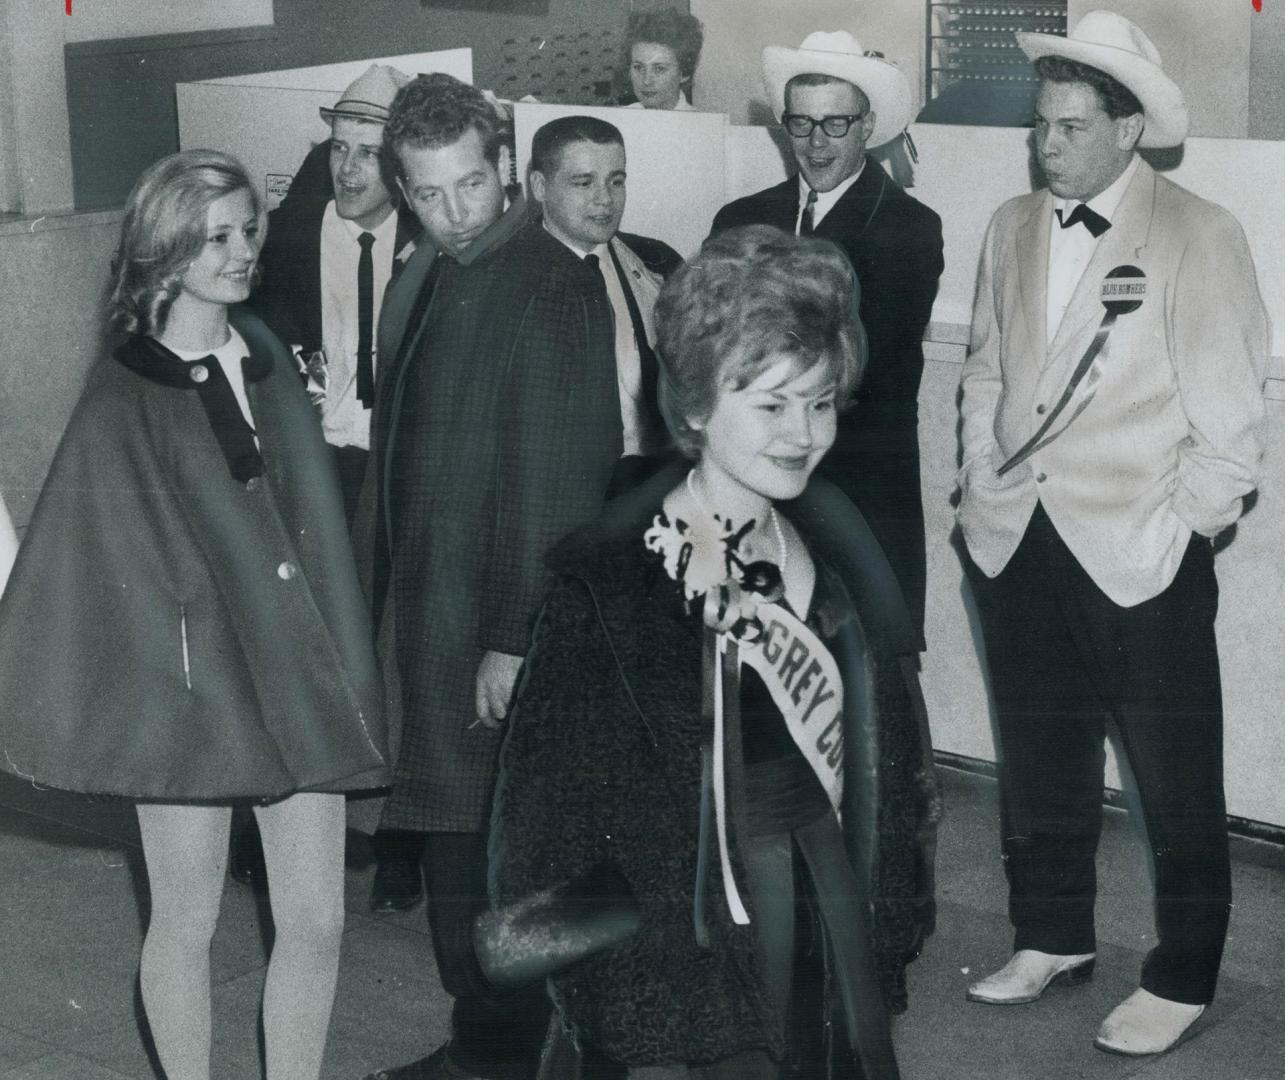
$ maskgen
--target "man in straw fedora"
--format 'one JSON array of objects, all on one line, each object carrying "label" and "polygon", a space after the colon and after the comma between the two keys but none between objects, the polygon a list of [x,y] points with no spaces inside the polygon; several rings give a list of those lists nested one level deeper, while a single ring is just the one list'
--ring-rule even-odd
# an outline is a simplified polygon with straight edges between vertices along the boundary
[{"label": "man in straw fedora", "polygon": [[[351,527],[368,457],[376,362],[375,351],[383,293],[407,260],[420,229],[415,215],[397,200],[396,187],[381,170],[381,145],[392,99],[410,77],[389,65],[372,65],[343,92],[333,106],[319,109],[332,135],[312,151],[299,170],[286,201],[271,214],[268,235],[260,257],[262,279],[250,302],[308,370],[309,386],[319,404],[324,435],[338,466],[346,516]],[[417,839],[379,830],[373,834],[377,865],[370,905],[375,912],[413,908],[422,896]],[[261,885],[264,869],[252,817],[235,828],[230,873],[247,884]]]},{"label": "man in straw fedora", "polygon": [[764,81],[772,109],[788,135],[799,174],[783,183],[735,201],[718,211],[712,232],[747,224],[769,224],[793,234],[812,234],[833,241],[847,254],[858,276],[861,294],[860,316],[868,336],[869,364],[853,408],[840,418],[838,436],[820,469],[857,504],[893,565],[922,640],[926,573],[925,533],[920,488],[917,399],[924,361],[922,343],[943,266],[941,222],[937,214],[907,194],[866,151],[897,139],[913,116],[912,91],[899,68],[865,49],[849,32],[810,33],[798,49],[771,45],[763,50]]},{"label": "man in straw fedora", "polygon": [[983,250],[969,352],[962,374],[962,461],[958,518],[968,550],[989,665],[1001,762],[1003,837],[1016,953],[1002,969],[970,986],[969,999],[990,1004],[1033,1002],[1052,983],[1082,982],[1094,968],[1094,856],[1100,828],[1106,716],[1112,718],[1138,791],[1154,863],[1158,944],[1144,960],[1139,987],[1102,1022],[1095,1046],[1131,1056],[1159,1053],[1172,1047],[1212,1000],[1230,911],[1230,877],[1222,771],[1222,707],[1214,619],[1218,600],[1212,539],[1238,518],[1259,474],[1267,323],[1243,230],[1228,213],[1156,174],[1136,149],[1180,146],[1189,125],[1183,98],[1144,31],[1120,15],[1098,11],[1086,14],[1067,38],[1021,32],[1016,37],[1040,76],[1033,145],[1048,188],[1010,200],[993,215]]}]

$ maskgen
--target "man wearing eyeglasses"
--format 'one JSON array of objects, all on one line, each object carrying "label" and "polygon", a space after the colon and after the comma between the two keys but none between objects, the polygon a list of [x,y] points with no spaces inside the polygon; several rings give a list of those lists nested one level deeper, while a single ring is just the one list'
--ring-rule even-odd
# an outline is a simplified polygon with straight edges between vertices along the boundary
[{"label": "man wearing eyeglasses", "polygon": [[938,215],[905,192],[866,151],[898,138],[913,115],[910,84],[896,66],[868,52],[847,32],[809,34],[799,49],[771,46],[763,52],[765,84],[774,112],[788,133],[799,173],[783,183],[728,204],[716,215],[711,232],[752,223],[771,224],[789,232],[833,240],[846,252],[856,270],[861,292],[860,313],[869,341],[869,365],[854,408],[841,415],[837,440],[820,469],[857,504],[894,567],[922,641],[926,574],[924,522],[920,491],[917,400],[923,362],[922,342],[943,267],[941,223]]}]

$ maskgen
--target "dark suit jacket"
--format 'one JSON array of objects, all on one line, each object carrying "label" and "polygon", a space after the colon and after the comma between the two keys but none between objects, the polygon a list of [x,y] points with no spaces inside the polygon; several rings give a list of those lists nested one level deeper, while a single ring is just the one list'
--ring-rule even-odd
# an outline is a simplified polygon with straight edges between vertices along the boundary
[{"label": "dark suit jacket", "polygon": [[[322,347],[321,274],[321,226],[325,209],[331,199],[328,195],[322,202],[312,199],[289,206],[285,203],[270,213],[268,232],[259,260],[260,280],[249,303],[285,345],[301,345],[306,353]],[[413,213],[399,206],[394,255],[400,254],[420,233],[420,226]],[[401,265],[394,259],[394,275]]]},{"label": "dark suit jacket", "polygon": [[[840,418],[838,439],[820,469],[857,504],[894,566],[921,635],[923,624],[926,560],[918,459],[917,396],[924,363],[922,344],[943,266],[941,223],[936,213],[904,192],[869,155],[860,177],[820,222],[815,235],[835,242],[850,258],[861,287],[860,314],[869,342],[869,364],[854,407]],[[769,224],[793,234],[799,203],[798,180],[794,178],[726,205],[715,217],[712,233],[747,224]]]}]

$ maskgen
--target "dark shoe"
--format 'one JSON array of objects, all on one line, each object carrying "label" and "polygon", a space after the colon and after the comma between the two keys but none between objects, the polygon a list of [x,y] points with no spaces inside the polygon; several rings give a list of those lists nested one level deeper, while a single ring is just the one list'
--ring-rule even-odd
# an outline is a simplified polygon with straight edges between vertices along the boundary
[{"label": "dark shoe", "polygon": [[261,842],[257,828],[253,827],[233,833],[230,845],[228,871],[233,880],[250,887],[257,893],[263,894],[267,888],[267,871]]},{"label": "dark shoe", "polygon": [[378,858],[369,904],[370,910],[377,913],[411,910],[421,902],[424,892],[421,868],[418,860],[404,855],[381,852]]},{"label": "dark shoe", "polygon": [[367,1075],[363,1080],[487,1080],[487,1078],[460,1068],[450,1061],[448,1054],[448,1045],[443,1045],[427,1057],[405,1065],[385,1070],[378,1070]]}]

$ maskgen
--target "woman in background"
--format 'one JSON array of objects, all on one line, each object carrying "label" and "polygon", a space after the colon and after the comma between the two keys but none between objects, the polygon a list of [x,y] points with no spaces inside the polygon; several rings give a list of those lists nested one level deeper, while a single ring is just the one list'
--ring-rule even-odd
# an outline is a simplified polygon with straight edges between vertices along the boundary
[{"label": "woman in background", "polygon": [[691,81],[698,63],[703,42],[703,26],[696,17],[670,9],[631,13],[626,29],[625,60],[636,101],[629,108],[691,111]]},{"label": "woman in background", "polygon": [[263,834],[275,935],[262,1001],[268,1080],[315,1080],[319,1073],[335,987],[343,922],[344,789],[376,786],[385,779],[378,680],[334,469],[316,417],[285,349],[252,313],[228,307],[247,299],[262,241],[264,215],[254,186],[239,163],[222,153],[193,149],[165,158],[143,173],[128,200],[112,278],[109,317],[126,338],[94,366],[55,456],[0,606],[0,739],[5,769],[43,785],[135,799],[151,900],[139,974],[146,1015],[167,1080],[208,1080],[210,1073],[210,943],[219,913],[232,803],[252,803]]},{"label": "woman in background", "polygon": [[[754,225],[721,234],[669,279],[656,306],[663,408],[678,446],[692,459],[613,503],[598,523],[565,539],[551,558],[559,577],[537,627],[503,752],[491,841],[494,898],[500,907],[613,863],[642,908],[640,932],[553,978],[560,1017],[584,1052],[583,1079],[679,1077],[736,1080],[829,1075],[827,1059],[850,1070],[856,1055],[867,1080],[897,1077],[887,1012],[904,1007],[903,967],[916,952],[932,916],[917,857],[936,799],[915,668],[916,636],[889,565],[854,507],[832,486],[809,477],[835,438],[835,416],[854,390],[865,354],[852,269],[834,245]],[[828,977],[793,978],[815,912]],[[833,1046],[825,1033],[831,1015],[846,1038]]]}]

